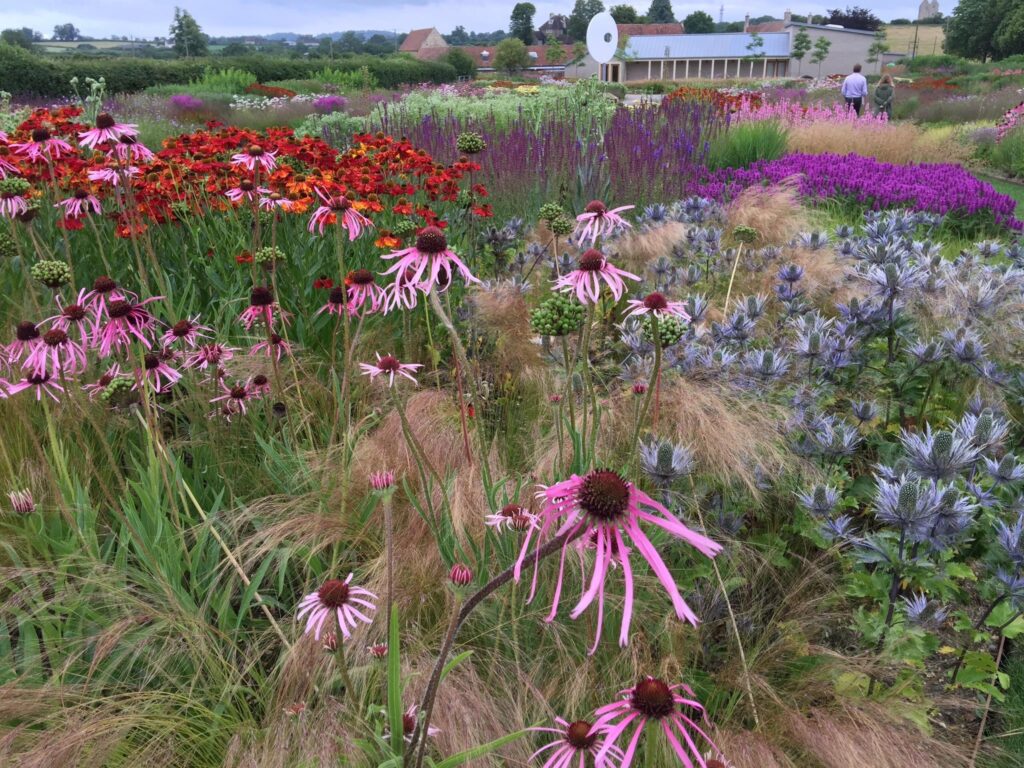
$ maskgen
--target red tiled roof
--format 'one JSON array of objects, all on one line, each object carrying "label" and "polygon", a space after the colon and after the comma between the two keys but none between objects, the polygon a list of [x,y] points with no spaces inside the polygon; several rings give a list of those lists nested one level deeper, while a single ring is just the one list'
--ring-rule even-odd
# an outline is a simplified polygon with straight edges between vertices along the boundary
[{"label": "red tiled roof", "polygon": [[421,47],[433,30],[433,28],[413,30],[406,36],[399,49],[401,51],[414,53],[420,50]]},{"label": "red tiled roof", "polygon": [[682,34],[684,31],[683,23],[675,23],[630,24],[616,24],[619,36],[624,36],[634,37],[639,36],[662,35]]}]

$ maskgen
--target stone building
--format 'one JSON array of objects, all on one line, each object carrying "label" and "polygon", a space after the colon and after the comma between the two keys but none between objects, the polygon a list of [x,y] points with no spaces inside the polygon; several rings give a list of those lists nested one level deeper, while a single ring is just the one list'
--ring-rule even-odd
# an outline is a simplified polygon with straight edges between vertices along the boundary
[{"label": "stone building", "polygon": [[919,21],[923,21],[937,16],[940,12],[938,0],[922,0],[919,7],[919,11],[917,19]]}]

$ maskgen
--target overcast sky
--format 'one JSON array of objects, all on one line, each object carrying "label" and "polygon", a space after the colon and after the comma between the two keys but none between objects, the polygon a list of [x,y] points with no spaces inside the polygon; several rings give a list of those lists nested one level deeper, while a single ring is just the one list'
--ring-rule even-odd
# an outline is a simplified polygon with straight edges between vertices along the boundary
[{"label": "overcast sky", "polygon": [[[23,0],[0,0],[0,27],[32,27],[49,37],[55,24],[71,22],[86,36],[101,38],[116,34],[148,38],[167,34],[175,4],[188,8],[206,33],[219,36],[289,32],[313,34],[352,29],[393,29],[403,33],[418,27],[435,26],[444,34],[460,24],[472,32],[507,28],[511,9],[517,0],[442,1],[438,0],[268,0],[218,0],[202,3],[186,0],[44,0],[36,3]],[[918,0],[897,0],[890,2],[852,0],[847,4],[868,6],[885,21],[898,17],[917,18]],[[725,3],[724,20],[741,20],[746,12],[753,16],[773,14],[779,17],[786,4],[773,0],[751,0],[746,4]],[[676,16],[682,18],[694,10],[704,10],[718,20],[721,2],[674,2]],[[539,25],[553,12],[570,13],[574,1],[551,2],[532,0],[537,9],[535,23]],[[807,4],[794,0],[793,13],[823,13],[830,4]],[[641,0],[632,4],[643,14],[650,0]],[[947,14],[953,9],[943,2],[941,10]],[[848,0],[836,0],[832,5],[846,5]]]}]

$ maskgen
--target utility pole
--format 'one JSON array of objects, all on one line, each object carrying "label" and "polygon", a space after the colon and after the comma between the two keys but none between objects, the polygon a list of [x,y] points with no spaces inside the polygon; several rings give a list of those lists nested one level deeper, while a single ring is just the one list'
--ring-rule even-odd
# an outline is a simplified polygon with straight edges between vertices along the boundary
[{"label": "utility pole", "polygon": [[916,58],[916,55],[918,46],[918,42],[919,24],[915,22],[915,34],[913,43],[911,59]]}]

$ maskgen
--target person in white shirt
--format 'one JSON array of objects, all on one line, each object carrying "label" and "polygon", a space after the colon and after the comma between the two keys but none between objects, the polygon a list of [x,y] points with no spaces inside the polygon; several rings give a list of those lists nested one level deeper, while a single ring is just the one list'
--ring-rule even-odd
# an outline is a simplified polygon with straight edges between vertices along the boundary
[{"label": "person in white shirt", "polygon": [[848,108],[853,108],[860,117],[865,97],[868,97],[868,86],[866,78],[861,73],[862,68],[860,64],[856,64],[853,68],[853,72],[845,78],[842,87],[842,95]]}]

